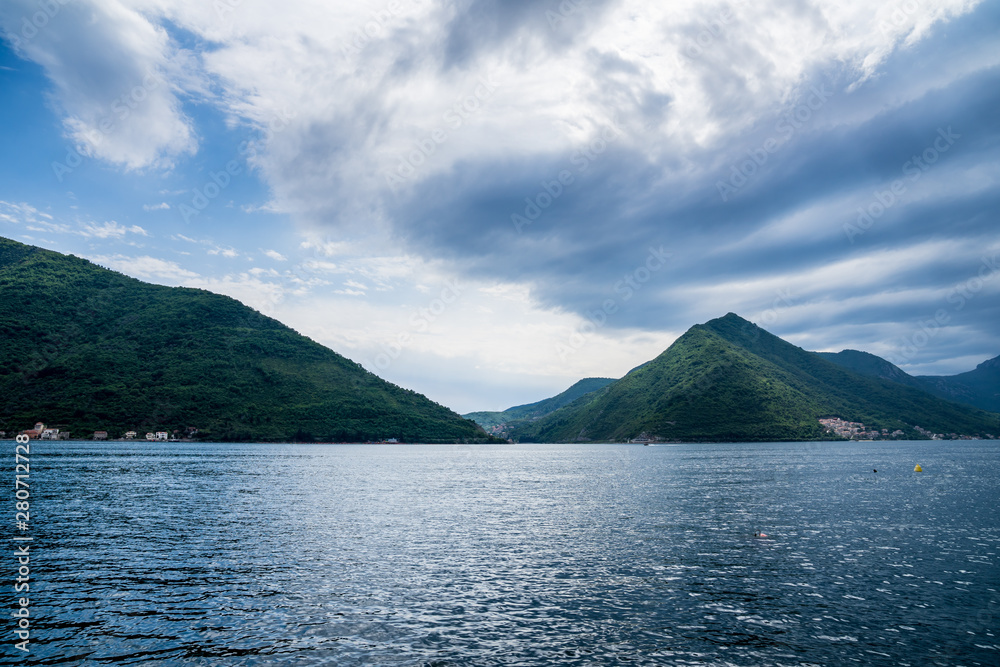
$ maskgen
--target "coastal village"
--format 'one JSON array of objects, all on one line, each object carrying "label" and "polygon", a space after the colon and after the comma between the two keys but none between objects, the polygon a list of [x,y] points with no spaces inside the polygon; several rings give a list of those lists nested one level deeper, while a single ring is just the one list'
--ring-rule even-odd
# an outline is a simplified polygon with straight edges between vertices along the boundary
[{"label": "coastal village", "polygon": [[897,430],[890,433],[887,429],[874,429],[868,430],[864,423],[847,421],[838,418],[818,419],[828,433],[832,433],[843,438],[853,440],[873,440],[899,438],[906,434],[901,430]]},{"label": "coastal village", "polygon": [[[905,438],[905,432],[901,430],[891,432],[887,429],[867,429],[864,423],[847,421],[839,418],[818,419],[827,432],[849,440],[863,441]],[[932,432],[915,425],[915,430],[925,437],[932,440],[972,440],[979,439],[972,436],[954,433],[942,434]],[[986,434],[987,439],[997,439],[993,434]]]},{"label": "coastal village", "polygon": [[[137,440],[175,442],[192,441],[199,432],[199,428],[189,427],[183,430],[145,432],[143,439],[137,431],[126,431],[120,437],[112,438],[108,431],[100,430],[74,439],[79,440],[93,440],[102,441],[111,440],[132,441]],[[32,428],[8,435],[6,431],[0,431],[0,439],[12,438],[16,435],[25,436],[32,440],[72,440],[70,431],[47,427],[44,422],[37,422]]]}]

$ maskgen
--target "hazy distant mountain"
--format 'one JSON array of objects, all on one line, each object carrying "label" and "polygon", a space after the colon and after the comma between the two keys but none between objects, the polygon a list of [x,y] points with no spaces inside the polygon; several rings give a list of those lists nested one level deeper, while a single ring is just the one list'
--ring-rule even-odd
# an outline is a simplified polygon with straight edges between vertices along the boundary
[{"label": "hazy distant mountain", "polygon": [[84,437],[103,429],[115,438],[127,430],[141,431],[199,428],[204,436],[221,439],[358,441],[395,438],[411,442],[450,442],[488,439],[485,433],[474,423],[416,393],[385,382],[349,360],[230,298],[201,290],[150,285],[79,259],[0,238],[0,429],[10,432],[31,428],[37,420]]},{"label": "hazy distant mountain", "polygon": [[474,412],[463,415],[466,419],[471,419],[489,431],[498,426],[521,420],[537,419],[569,404],[580,397],[602,388],[616,380],[609,378],[587,378],[579,381],[563,392],[553,397],[529,404],[512,407],[502,412]]},{"label": "hazy distant mountain", "polygon": [[864,423],[870,428],[901,429],[910,437],[919,437],[917,426],[936,432],[980,435],[1000,433],[1000,416],[939,399],[919,389],[888,380],[867,377],[786,342],[732,313],[705,324],[694,326],[661,355],[617,381],[533,422],[518,422],[511,435],[522,441],[619,441],[644,435],[670,440],[707,441],[799,440],[824,437],[818,418],[835,417]]},{"label": "hazy distant mountain", "polygon": [[863,375],[889,380],[917,388],[923,389],[922,384],[913,377],[887,360],[870,353],[848,349],[837,353],[821,352],[815,353],[828,360]]},{"label": "hazy distant mountain", "polygon": [[929,392],[946,399],[961,402],[994,412],[1000,412],[1000,356],[977,365],[975,370],[953,376],[916,376],[916,378]]},{"label": "hazy distant mountain", "polygon": [[963,403],[993,412],[1000,412],[1000,356],[984,362],[974,370],[954,376],[911,376],[889,362],[875,355],[851,350],[846,350],[839,353],[817,353],[829,360],[864,375],[887,379],[910,386],[922,389],[944,399]]}]

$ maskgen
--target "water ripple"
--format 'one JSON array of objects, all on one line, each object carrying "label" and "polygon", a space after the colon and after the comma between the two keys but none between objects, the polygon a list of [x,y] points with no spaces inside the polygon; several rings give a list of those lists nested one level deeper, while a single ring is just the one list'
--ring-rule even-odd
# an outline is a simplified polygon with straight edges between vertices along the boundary
[{"label": "water ripple", "polygon": [[[662,447],[590,446],[451,447],[208,445],[56,443],[32,446],[32,607],[32,652],[20,664],[225,665],[595,665],[599,664],[670,665],[950,664],[997,665],[1000,604],[998,451],[983,443],[752,444]],[[917,459],[927,473],[912,474]]]}]

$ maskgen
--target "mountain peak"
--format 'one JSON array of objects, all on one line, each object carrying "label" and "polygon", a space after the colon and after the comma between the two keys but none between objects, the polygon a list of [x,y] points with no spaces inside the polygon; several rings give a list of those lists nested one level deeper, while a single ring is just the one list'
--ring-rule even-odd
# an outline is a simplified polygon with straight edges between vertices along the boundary
[{"label": "mountain peak", "polygon": [[796,347],[755,324],[734,313],[730,312],[726,315],[696,326],[691,329],[706,330],[720,336],[729,342],[743,348],[759,351],[765,348],[778,349],[793,348]]},{"label": "mountain peak", "polygon": [[744,324],[755,326],[754,324],[733,312],[730,312],[725,315],[708,321],[703,325],[706,326],[721,323],[745,325]]},{"label": "mountain peak", "polygon": [[691,328],[703,328],[723,335],[730,334],[740,334],[741,337],[756,337],[761,329],[751,322],[734,313],[730,312],[723,316],[708,321],[702,324],[696,325]]}]

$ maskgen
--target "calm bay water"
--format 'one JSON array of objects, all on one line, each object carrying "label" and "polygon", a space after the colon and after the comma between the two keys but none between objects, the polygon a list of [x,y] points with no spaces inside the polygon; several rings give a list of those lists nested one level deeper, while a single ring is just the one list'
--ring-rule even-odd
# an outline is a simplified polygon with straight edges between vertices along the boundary
[{"label": "calm bay water", "polygon": [[[760,444],[653,446],[580,445],[460,446],[347,446],[107,443],[32,443],[32,644],[27,658],[13,648],[12,620],[7,616],[3,654],[19,664],[336,665],[590,665],[623,663],[641,665],[998,665],[1000,655],[1000,446],[987,442]],[[9,555],[2,565],[7,582],[16,576]]]}]

